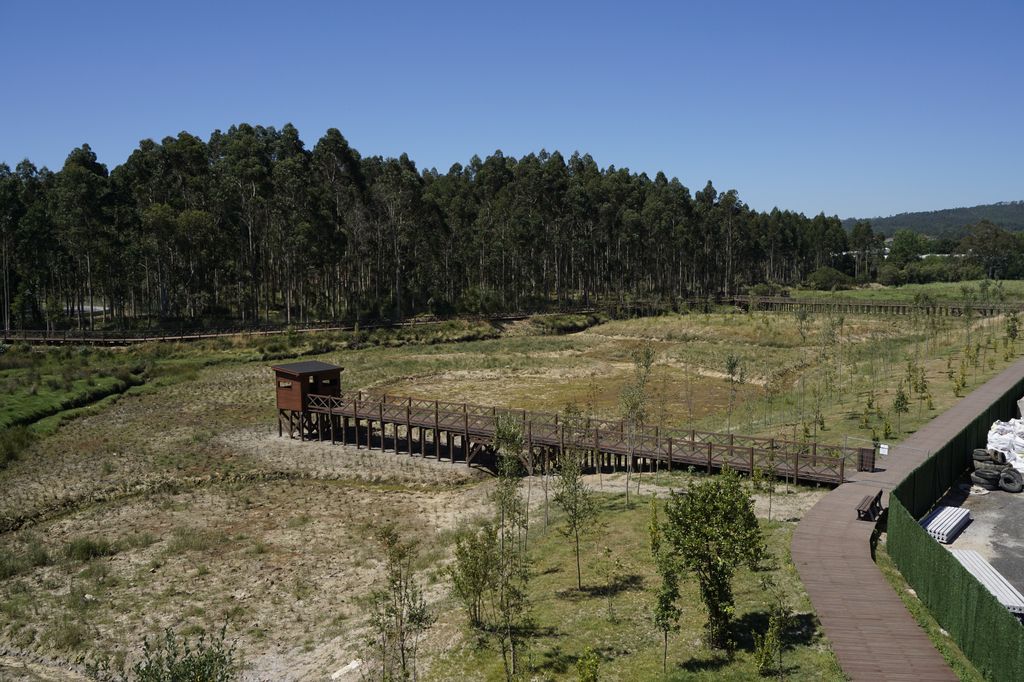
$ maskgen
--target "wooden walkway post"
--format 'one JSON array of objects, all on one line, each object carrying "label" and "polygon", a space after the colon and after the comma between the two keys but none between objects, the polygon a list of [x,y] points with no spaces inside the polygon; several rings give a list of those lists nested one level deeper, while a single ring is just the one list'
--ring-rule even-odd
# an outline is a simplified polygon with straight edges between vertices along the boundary
[{"label": "wooden walkway post", "polygon": [[469,434],[468,415],[467,404],[463,402],[463,441],[462,445],[465,457],[468,465],[469,459]]},{"label": "wooden walkway post", "polygon": [[434,417],[433,440],[436,460],[440,461],[441,457],[441,454],[439,442],[439,412],[438,401],[434,400]]},{"label": "wooden walkway post", "polygon": [[[532,458],[533,448],[532,425],[532,419],[527,424],[527,449]],[[544,470],[546,474],[547,471],[547,458],[545,456]],[[524,416],[525,418],[525,411]]]},{"label": "wooden walkway post", "polygon": [[413,453],[412,447],[411,414],[411,407],[412,399],[411,397],[407,399],[406,412],[406,424],[407,452],[410,457],[411,457]]},{"label": "wooden walkway post", "polygon": [[359,432],[360,428],[359,419],[359,396],[353,403],[354,444],[358,450],[360,446],[360,439]]}]

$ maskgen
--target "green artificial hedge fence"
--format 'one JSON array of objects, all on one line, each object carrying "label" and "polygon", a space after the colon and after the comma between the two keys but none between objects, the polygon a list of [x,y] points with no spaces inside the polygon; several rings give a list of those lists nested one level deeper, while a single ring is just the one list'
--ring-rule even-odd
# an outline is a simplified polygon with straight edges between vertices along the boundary
[{"label": "green artificial hedge fence", "polygon": [[1016,402],[1024,390],[1024,379],[993,402],[970,423],[916,469],[891,492],[888,516],[888,551],[900,571],[925,605],[974,665],[989,679],[1008,682],[1024,679],[1024,626],[944,548],[927,534],[918,522],[970,466],[972,449],[983,446],[991,423],[997,419],[1007,419],[1015,414]]}]

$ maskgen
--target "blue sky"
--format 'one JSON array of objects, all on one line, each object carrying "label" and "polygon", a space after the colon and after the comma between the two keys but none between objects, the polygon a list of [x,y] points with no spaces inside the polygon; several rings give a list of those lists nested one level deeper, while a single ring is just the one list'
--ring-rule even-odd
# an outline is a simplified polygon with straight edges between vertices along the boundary
[{"label": "blue sky", "polygon": [[719,189],[735,188],[750,206],[862,217],[1024,198],[1024,40],[1024,2],[746,2],[606,3],[278,2],[5,2],[0,10],[0,39],[6,58],[0,77],[0,160],[11,165],[25,157],[57,169],[71,148],[87,141],[109,167],[122,162],[142,138],[158,139],[185,130],[203,137],[238,122],[278,126],[293,122],[310,148],[328,127],[337,127],[362,154],[409,155],[422,167],[446,168],[498,149],[515,156],[541,149],[590,152],[600,164],[673,175],[695,190],[711,179]]}]

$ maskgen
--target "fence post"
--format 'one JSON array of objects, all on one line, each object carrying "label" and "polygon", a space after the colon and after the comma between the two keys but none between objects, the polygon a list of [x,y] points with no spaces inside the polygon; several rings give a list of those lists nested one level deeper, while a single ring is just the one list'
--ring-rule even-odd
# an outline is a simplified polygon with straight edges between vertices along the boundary
[{"label": "fence post", "polygon": [[749,454],[750,462],[750,474],[753,478],[754,470],[755,450],[752,445],[750,448],[750,456]]},{"label": "fence post", "polygon": [[463,437],[464,435],[463,445],[464,455],[468,465],[469,459],[469,439],[468,416],[467,406],[465,402],[463,405],[464,413],[464,430]]},{"label": "fence post", "polygon": [[845,457],[840,459],[839,478],[839,482],[840,484],[844,483],[845,463]]},{"label": "fence post", "polygon": [[[533,453],[532,424],[532,419],[527,422],[527,446],[529,455],[532,460]],[[547,458],[545,455],[545,460],[544,467],[545,475],[547,472]],[[524,419],[525,417],[525,410],[524,412]]]},{"label": "fence post", "polygon": [[712,453],[713,447],[713,443],[709,441],[707,445],[707,473],[710,474],[712,470],[712,460],[713,456]]},{"label": "fence post", "polygon": [[[383,399],[378,405],[379,409],[379,419],[381,431],[381,451],[385,451],[385,434],[384,411],[384,403],[386,400],[386,394],[384,394]],[[397,454],[397,442],[394,447]]]},{"label": "fence post", "polygon": [[407,399],[406,414],[406,427],[407,449],[408,455],[412,457],[411,418],[411,404],[412,400],[411,397]]},{"label": "fence post", "polygon": [[672,469],[673,447],[673,440],[671,436],[667,440],[668,454],[668,470],[670,473]]}]

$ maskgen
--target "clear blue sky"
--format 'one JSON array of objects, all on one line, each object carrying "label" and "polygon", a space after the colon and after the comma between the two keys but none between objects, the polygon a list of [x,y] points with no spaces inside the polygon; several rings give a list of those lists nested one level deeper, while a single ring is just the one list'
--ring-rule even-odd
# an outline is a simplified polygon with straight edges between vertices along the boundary
[{"label": "clear blue sky", "polygon": [[337,127],[363,155],[408,153],[420,166],[440,168],[500,149],[515,156],[541,149],[590,152],[600,164],[675,176],[695,190],[711,178],[719,189],[735,188],[754,209],[783,208],[860,217],[1024,198],[1024,2],[685,2],[665,3],[389,2],[20,2],[5,0],[0,16],[4,66],[0,73],[0,161],[12,165],[23,158],[58,169],[70,149],[87,141],[110,168],[124,160],[141,138],[158,139],[185,130],[203,137],[238,122],[297,126],[310,148],[328,127]]}]

